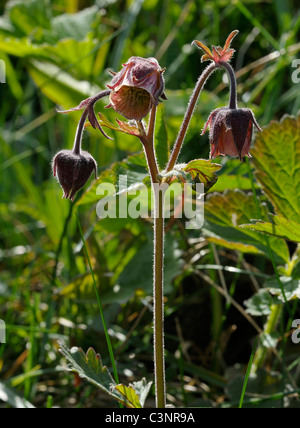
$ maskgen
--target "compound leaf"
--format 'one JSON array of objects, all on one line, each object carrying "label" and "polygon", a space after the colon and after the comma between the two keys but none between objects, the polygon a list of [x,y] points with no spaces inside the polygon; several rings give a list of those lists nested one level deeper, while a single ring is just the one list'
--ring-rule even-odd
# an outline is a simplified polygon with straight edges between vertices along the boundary
[{"label": "compound leaf", "polygon": [[269,126],[264,129],[262,133],[258,134],[255,143],[252,153],[253,157],[253,161],[256,171],[256,176],[264,191],[268,196],[274,207],[276,214],[287,219],[299,222],[300,216],[300,122],[300,116],[296,117],[286,116],[279,122],[272,121]]}]

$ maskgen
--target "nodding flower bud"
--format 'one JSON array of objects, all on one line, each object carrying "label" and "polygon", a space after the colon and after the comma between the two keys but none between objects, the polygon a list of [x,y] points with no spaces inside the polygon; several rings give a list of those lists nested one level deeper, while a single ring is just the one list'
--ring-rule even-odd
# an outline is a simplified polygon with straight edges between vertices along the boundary
[{"label": "nodding flower bud", "polygon": [[151,109],[153,105],[157,106],[161,98],[165,100],[167,99],[163,89],[165,88],[163,74],[165,70],[160,68],[159,64],[155,58],[149,58],[131,57],[123,67],[121,71],[117,73],[111,72],[114,76],[110,85],[106,85],[111,89],[110,100],[110,104],[106,107],[113,107],[115,111],[130,120],[134,120],[139,121],[147,115]]},{"label": "nodding flower bud", "polygon": [[63,150],[55,156],[52,162],[53,175],[56,177],[64,192],[63,198],[69,199],[73,202],[76,192],[79,190],[86,184],[93,172],[95,173],[95,178],[97,178],[97,164],[93,157],[87,151],[81,151],[77,154],[70,150]]},{"label": "nodding flower bud", "polygon": [[202,134],[205,132],[208,126],[210,127],[210,137],[211,151],[210,158],[214,158],[220,155],[238,156],[241,161],[246,156],[251,157],[250,152],[251,143],[253,132],[253,123],[260,132],[261,130],[256,121],[252,111],[246,108],[238,109],[232,109],[227,107],[223,107],[213,111],[210,116],[203,130]]}]

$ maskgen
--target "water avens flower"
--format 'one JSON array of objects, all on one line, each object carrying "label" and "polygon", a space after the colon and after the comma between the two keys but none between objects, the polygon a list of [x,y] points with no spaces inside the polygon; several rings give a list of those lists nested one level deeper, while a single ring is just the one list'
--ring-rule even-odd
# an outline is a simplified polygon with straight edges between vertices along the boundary
[{"label": "water avens flower", "polygon": [[52,162],[53,175],[56,177],[64,192],[63,198],[69,199],[73,201],[76,193],[87,183],[93,172],[97,179],[97,164],[93,157],[87,151],[80,151],[80,153],[76,153],[71,150],[61,150],[54,158]]},{"label": "water avens flower", "polygon": [[123,68],[117,73],[111,72],[114,76],[110,85],[107,85],[111,91],[110,98],[110,104],[106,107],[113,107],[115,111],[130,120],[134,120],[139,121],[145,117],[150,111],[153,105],[157,106],[161,100],[167,99],[164,93],[165,88],[163,74],[165,70],[160,67],[158,61],[154,58],[131,57],[127,63],[123,64]]},{"label": "water avens flower", "polygon": [[211,148],[210,159],[214,158],[220,155],[238,156],[241,161],[246,156],[251,158],[250,151],[251,143],[253,132],[253,123],[260,132],[261,130],[251,110],[246,108],[238,109],[232,109],[228,107],[223,107],[213,111],[204,127],[202,134],[204,133],[209,125],[210,131],[210,140]]},{"label": "water avens flower", "polygon": [[250,109],[244,108],[238,108],[237,97],[237,86],[235,74],[233,69],[229,62],[234,54],[234,49],[230,48],[233,38],[238,34],[238,30],[234,30],[228,37],[223,48],[219,46],[217,47],[213,46],[211,50],[200,41],[194,41],[193,43],[205,52],[200,61],[210,61],[214,63],[215,67],[225,69],[228,75],[230,83],[230,93],[229,106],[216,109],[211,113],[202,133],[203,134],[209,126],[210,130],[210,143],[211,147],[210,158],[214,158],[220,155],[238,156],[241,161],[246,156],[251,158],[250,151],[251,143],[253,132],[253,123],[259,131],[262,131],[255,119],[254,115]]}]

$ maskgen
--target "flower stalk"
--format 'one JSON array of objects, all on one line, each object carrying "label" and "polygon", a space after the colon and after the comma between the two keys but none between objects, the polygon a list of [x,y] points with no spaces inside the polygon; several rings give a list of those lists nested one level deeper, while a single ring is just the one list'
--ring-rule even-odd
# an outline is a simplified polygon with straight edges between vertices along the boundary
[{"label": "flower stalk", "polygon": [[156,408],[165,408],[166,402],[165,367],[164,342],[164,191],[160,188],[158,176],[159,171],[154,148],[154,137],[156,113],[157,107],[153,106],[151,110],[147,134],[145,131],[141,122],[138,123],[138,126],[141,131],[141,135],[140,139],[143,144],[151,179],[153,197],[154,201],[154,239],[153,243],[154,255],[153,282],[153,313],[154,345],[154,369],[156,400]]},{"label": "flower stalk", "polygon": [[236,79],[234,71],[232,67],[229,62],[224,61],[220,61],[219,64],[222,67],[226,70],[229,78],[230,86],[230,93],[229,108],[232,109],[237,109],[237,88]]},{"label": "flower stalk", "polygon": [[201,75],[196,85],[187,108],[180,130],[178,136],[174,145],[172,153],[167,166],[166,171],[169,172],[174,169],[174,167],[178,159],[188,128],[196,106],[197,101],[204,86],[209,77],[217,68],[216,63],[211,63],[204,71]]},{"label": "flower stalk", "polygon": [[160,189],[158,192],[154,191],[154,211],[155,215],[154,224],[154,274],[153,291],[154,313],[154,364],[155,378],[156,400],[156,408],[165,408],[166,402],[165,362],[164,349],[164,192]]},{"label": "flower stalk", "polygon": [[85,123],[88,116],[88,110],[86,109],[82,115],[78,124],[75,137],[73,148],[73,153],[77,155],[80,155],[81,151],[81,147],[83,134],[85,127]]}]

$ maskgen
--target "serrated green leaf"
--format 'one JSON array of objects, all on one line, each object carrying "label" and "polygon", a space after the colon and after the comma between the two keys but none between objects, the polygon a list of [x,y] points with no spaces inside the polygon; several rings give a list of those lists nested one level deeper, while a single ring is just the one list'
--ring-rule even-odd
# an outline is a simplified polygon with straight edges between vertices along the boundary
[{"label": "serrated green leaf", "polygon": [[68,369],[77,373],[81,378],[85,379],[105,392],[110,396],[124,405],[129,408],[142,408],[138,394],[135,390],[133,384],[128,387],[122,384],[118,385],[116,383],[112,377],[106,366],[103,366],[100,355],[95,352],[93,348],[89,348],[85,354],[81,348],[73,347],[70,351],[64,343],[60,341],[59,343],[60,347],[60,351],[69,363]]},{"label": "serrated green leaf", "polygon": [[132,408],[142,408],[139,398],[138,394],[136,392],[133,388],[132,386],[128,386],[128,387],[122,384],[120,384],[115,386],[115,390],[117,390],[124,398],[125,402],[130,403]]},{"label": "serrated green leaf", "polygon": [[209,160],[201,159],[197,159],[199,160],[194,160],[189,162],[182,170],[191,175],[194,182],[200,182],[204,184],[205,192],[206,192],[218,181],[218,177],[215,172],[220,170],[222,166],[218,164],[213,163]]},{"label": "serrated green leaf", "polygon": [[[260,254],[268,255],[265,239],[263,235],[251,230],[241,228],[240,225],[249,223],[257,217],[257,210],[254,199],[252,194],[247,194],[239,190],[230,190],[222,194],[212,194],[207,200],[205,207],[205,219],[209,224],[204,230],[207,235],[214,239],[221,239],[224,246],[230,248],[235,244],[239,244],[241,250],[247,252],[247,246],[250,246],[251,253],[254,246]],[[275,237],[270,237],[270,243],[272,250],[275,255],[277,263],[287,263],[289,260],[289,251],[286,242],[282,239]],[[268,218],[265,207],[262,213],[264,220]]]},{"label": "serrated green leaf", "polygon": [[271,218],[273,222],[266,222],[260,221],[253,224],[244,225],[240,226],[245,229],[253,230],[270,235],[279,237],[293,242],[300,243],[300,223],[295,222],[272,214]]},{"label": "serrated green leaf", "polygon": [[256,176],[264,191],[267,195],[274,206],[277,215],[299,223],[300,213],[300,116],[296,118],[294,117],[286,116],[279,122],[271,122],[269,126],[264,129],[263,132],[257,135],[254,148],[252,152],[254,165],[256,170]]},{"label": "serrated green leaf", "polygon": [[68,369],[71,371],[75,371],[80,377],[85,379],[92,383],[101,389],[109,395],[117,399],[122,398],[117,394],[112,391],[116,385],[116,384],[108,370],[106,366],[103,366],[101,358],[99,354],[98,354],[91,348],[85,353],[81,348],[73,347],[70,351],[68,348],[63,342],[59,342],[60,348],[60,352],[62,353],[69,363]]}]

